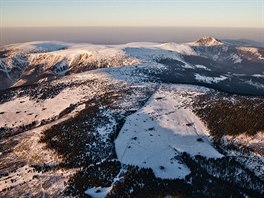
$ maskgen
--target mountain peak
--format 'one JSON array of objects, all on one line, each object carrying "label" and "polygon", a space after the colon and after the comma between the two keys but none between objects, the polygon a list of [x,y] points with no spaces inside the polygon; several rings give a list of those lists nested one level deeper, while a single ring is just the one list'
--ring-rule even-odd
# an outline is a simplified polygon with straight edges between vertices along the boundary
[{"label": "mountain peak", "polygon": [[223,42],[213,37],[209,36],[205,36],[201,38],[193,43],[192,44],[192,45],[197,46],[210,46],[221,45],[225,44]]}]

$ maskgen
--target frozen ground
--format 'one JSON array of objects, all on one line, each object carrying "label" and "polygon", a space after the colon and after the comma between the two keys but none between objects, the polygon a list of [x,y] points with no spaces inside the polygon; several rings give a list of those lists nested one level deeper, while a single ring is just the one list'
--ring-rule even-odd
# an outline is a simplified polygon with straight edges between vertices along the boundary
[{"label": "frozen ground", "polygon": [[205,89],[189,86],[182,85],[174,86],[170,86],[162,85],[158,91],[152,96],[144,107],[134,114],[128,117],[125,124],[121,130],[119,135],[115,142],[117,155],[121,163],[135,165],[140,167],[151,168],[157,177],[164,178],[183,178],[191,172],[177,157],[180,153],[187,152],[193,156],[200,155],[210,158],[219,158],[223,156],[212,146],[210,141],[208,138],[209,134],[208,130],[196,115],[192,112],[191,105],[192,99],[195,95],[203,93]]}]

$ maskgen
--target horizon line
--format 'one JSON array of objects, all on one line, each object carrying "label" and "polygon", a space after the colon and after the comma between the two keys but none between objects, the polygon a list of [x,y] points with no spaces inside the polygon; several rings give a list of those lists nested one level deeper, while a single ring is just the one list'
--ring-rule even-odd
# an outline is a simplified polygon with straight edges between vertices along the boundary
[{"label": "horizon line", "polygon": [[238,26],[232,27],[234,26],[0,26],[0,28],[230,28],[237,29],[241,28],[256,29],[263,29],[263,27],[252,27]]}]

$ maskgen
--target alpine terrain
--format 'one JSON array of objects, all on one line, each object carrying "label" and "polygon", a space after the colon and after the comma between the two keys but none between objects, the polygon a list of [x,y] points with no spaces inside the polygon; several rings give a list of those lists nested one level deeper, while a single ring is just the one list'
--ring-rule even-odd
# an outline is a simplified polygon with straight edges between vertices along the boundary
[{"label": "alpine terrain", "polygon": [[55,42],[32,42],[0,46],[0,197],[171,197],[264,197],[264,48],[249,41],[219,40],[208,35],[196,41],[182,44],[170,43],[131,43],[119,45],[101,45]]}]

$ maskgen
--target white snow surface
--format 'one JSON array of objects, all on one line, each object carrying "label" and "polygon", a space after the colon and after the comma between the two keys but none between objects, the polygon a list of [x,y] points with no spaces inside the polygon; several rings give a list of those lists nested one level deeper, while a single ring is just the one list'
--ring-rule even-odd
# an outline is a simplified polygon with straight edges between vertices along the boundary
[{"label": "white snow surface", "polygon": [[202,69],[209,71],[210,71],[212,70],[203,65],[195,65],[195,68]]},{"label": "white snow surface", "polygon": [[43,120],[47,120],[59,115],[60,113],[71,105],[78,104],[78,106],[76,109],[78,112],[79,103],[93,97],[101,88],[106,83],[114,83],[119,81],[112,78],[106,73],[101,72],[96,70],[94,71],[77,74],[70,76],[66,76],[63,80],[64,83],[71,82],[77,82],[85,80],[89,80],[100,79],[100,83],[92,85],[90,84],[84,84],[74,88],[66,88],[53,98],[49,98],[44,100],[40,100],[32,99],[28,97],[16,97],[11,100],[0,105],[0,127],[9,127],[14,128],[29,124],[33,121],[37,121],[39,123]]},{"label": "white snow surface", "polygon": [[246,83],[257,88],[258,89],[263,89],[264,87],[264,85],[260,83],[256,82],[255,82],[250,79],[250,80],[245,81]]},{"label": "white snow surface", "polygon": [[45,65],[45,70],[49,69],[55,66],[55,73],[62,74],[66,73],[68,69],[74,67],[79,66],[77,67],[91,66],[91,70],[94,67],[100,68],[103,67],[111,67],[118,66],[139,64],[141,62],[135,58],[130,57],[121,49],[107,46],[87,44],[88,45],[75,45],[71,46],[66,49],[48,53],[34,53],[29,56],[29,60],[30,64],[34,65],[38,65],[40,64]]},{"label": "white snow surface", "polygon": [[72,104],[79,102],[82,98],[84,94],[80,90],[76,89],[72,90],[65,89],[58,95],[52,99],[48,99],[38,102],[36,100],[32,100],[28,97],[17,98],[8,102],[1,104],[0,105],[1,112],[5,112],[0,115],[0,126],[11,127],[18,127],[24,125],[30,124],[34,120],[39,122],[42,120],[48,119],[58,115],[65,109]]},{"label": "white snow surface", "polygon": [[156,177],[163,178],[168,178],[172,179],[177,178],[183,178],[191,172],[187,166],[177,159],[178,155],[183,152],[186,152],[193,156],[200,155],[210,158],[219,158],[223,156],[211,145],[209,138],[209,131],[199,118],[192,112],[190,105],[193,96],[204,92],[206,88],[197,88],[193,86],[178,85],[172,86],[164,85],[153,95],[142,109],[128,117],[115,142],[117,156],[121,163],[125,164],[136,165],[140,167],[148,168],[152,169]]},{"label": "white snow surface", "polygon": [[112,186],[110,187],[100,187],[90,188],[85,191],[85,194],[89,195],[94,198],[102,198],[106,197],[107,194],[111,191],[112,187]]},{"label": "white snow surface", "polygon": [[25,61],[25,68],[29,65],[43,65],[44,71],[51,69],[58,75],[63,75],[72,67],[79,66],[79,67],[92,65],[96,65],[97,68],[130,65],[137,65],[143,62],[150,62],[155,64],[154,58],[163,57],[177,59],[186,62],[181,58],[180,54],[189,55],[197,55],[195,51],[187,44],[167,43],[156,43],[146,42],[130,43],[119,45],[97,45],[85,43],[84,44],[68,43],[49,41],[38,41],[32,42],[4,46],[5,49],[12,51],[12,56],[7,60],[0,62],[1,69],[8,74],[8,70],[14,66],[11,60],[19,58],[22,54],[26,56],[22,61]]},{"label": "white snow surface", "polygon": [[212,83],[220,83],[218,82],[223,81],[229,78],[225,77],[227,76],[222,76],[222,75],[218,77],[214,77],[204,76],[199,74],[195,74],[195,79],[202,82],[211,84]]},{"label": "white snow surface", "polygon": [[194,42],[188,43],[192,46],[216,46],[223,45],[225,44],[221,41],[217,39],[210,36],[205,36],[200,39]]},{"label": "white snow surface", "polygon": [[235,64],[239,63],[243,62],[242,61],[241,57],[236,54],[231,54],[230,57],[234,62]]},{"label": "white snow surface", "polygon": [[264,74],[253,74],[252,76],[254,77],[263,78],[264,78]]},{"label": "white snow surface", "polygon": [[5,48],[13,50],[19,52],[19,54],[23,53],[25,54],[29,53],[46,52],[56,51],[62,49],[69,47],[72,44],[68,43],[61,42],[55,41],[33,41],[35,42],[18,43],[16,44],[6,45]]},{"label": "white snow surface", "polygon": [[169,43],[161,44],[160,47],[162,49],[173,51],[181,54],[188,55],[197,55],[197,53],[189,46],[191,45],[185,44],[178,44],[171,42]]},{"label": "white snow surface", "polygon": [[258,57],[256,58],[263,59],[264,59],[264,58],[259,52],[258,48],[252,47],[237,47],[237,49],[243,52],[251,53],[252,54],[256,56]]},{"label": "white snow surface", "polygon": [[68,171],[62,170],[54,171],[45,173],[39,172],[38,172],[33,168],[27,165],[26,165],[22,167],[17,169],[16,171],[9,174],[8,177],[9,178],[5,177],[0,178],[0,191],[4,189],[12,188],[21,185],[25,183],[27,183],[35,187],[36,183],[37,182],[33,180],[38,180],[35,178],[41,178],[41,185],[45,183],[49,179],[53,178],[52,183],[50,183],[49,189],[45,189],[40,186],[41,190],[43,193],[48,192],[59,191],[63,191],[65,187],[65,183],[63,182],[67,182],[69,176],[73,174],[76,171],[70,170],[66,170]]},{"label": "white snow surface", "polygon": [[85,194],[89,195],[94,198],[103,198],[107,196],[107,195],[112,189],[115,183],[119,181],[119,180],[123,178],[123,176],[120,176],[126,172],[127,171],[122,168],[121,168],[119,172],[113,180],[112,184],[108,187],[98,187],[88,188],[85,192]]}]

